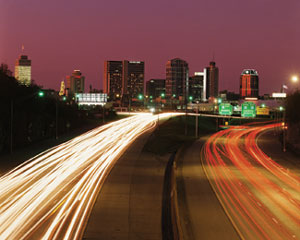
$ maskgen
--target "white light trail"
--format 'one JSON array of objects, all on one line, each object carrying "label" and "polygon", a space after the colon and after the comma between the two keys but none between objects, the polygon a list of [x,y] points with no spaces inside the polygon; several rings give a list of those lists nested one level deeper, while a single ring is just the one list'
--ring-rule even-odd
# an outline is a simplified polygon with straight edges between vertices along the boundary
[{"label": "white light trail", "polygon": [[[88,217],[97,195],[107,176],[119,157],[137,137],[154,127],[158,116],[143,113],[102,126],[86,133],[36,156],[0,178],[0,239],[79,239],[83,232]],[[175,113],[160,114],[160,118],[166,118],[181,114]]]}]

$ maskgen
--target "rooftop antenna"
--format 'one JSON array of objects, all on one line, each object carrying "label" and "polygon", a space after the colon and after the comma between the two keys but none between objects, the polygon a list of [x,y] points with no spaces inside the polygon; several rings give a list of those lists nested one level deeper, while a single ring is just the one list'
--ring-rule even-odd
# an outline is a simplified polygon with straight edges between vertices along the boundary
[{"label": "rooftop antenna", "polygon": [[213,50],[213,56],[212,60],[214,63],[215,59],[215,54]]},{"label": "rooftop antenna", "polygon": [[22,53],[24,53],[24,44],[22,44],[21,50],[22,48]]}]

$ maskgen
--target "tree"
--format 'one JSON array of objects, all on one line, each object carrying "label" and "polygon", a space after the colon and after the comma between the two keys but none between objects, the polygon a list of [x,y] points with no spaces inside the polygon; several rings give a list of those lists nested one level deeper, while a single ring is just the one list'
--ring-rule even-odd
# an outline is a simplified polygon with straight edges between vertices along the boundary
[{"label": "tree", "polygon": [[300,144],[300,108],[299,110],[300,102],[300,91],[296,91],[296,92],[288,96],[286,100],[286,117],[288,125],[288,141],[293,144]]}]

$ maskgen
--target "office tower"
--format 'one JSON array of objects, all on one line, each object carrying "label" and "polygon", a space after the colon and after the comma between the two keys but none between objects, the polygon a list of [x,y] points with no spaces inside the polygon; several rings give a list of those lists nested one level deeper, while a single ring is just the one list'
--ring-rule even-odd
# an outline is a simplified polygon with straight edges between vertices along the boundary
[{"label": "office tower", "polygon": [[122,96],[122,89],[123,69],[123,62],[121,61],[105,61],[104,64],[104,91],[109,96],[110,100],[114,100]]},{"label": "office tower", "polygon": [[20,57],[16,60],[15,67],[15,78],[22,84],[27,86],[31,84],[31,60],[28,59],[28,56],[24,55],[20,55]]},{"label": "office tower", "polygon": [[259,79],[257,71],[253,69],[244,69],[242,73],[240,79],[240,97],[244,98],[247,97],[256,97],[256,99],[259,95]]},{"label": "office tower", "polygon": [[68,95],[72,95],[76,93],[84,93],[85,78],[80,71],[81,70],[74,70],[71,76],[67,76],[66,78],[67,82],[66,84],[68,92]]},{"label": "office tower", "polygon": [[206,98],[208,99],[210,98],[214,98],[218,97],[219,85],[218,87],[219,81],[219,70],[216,66],[216,63],[213,61],[211,61],[209,65],[206,69],[207,78],[206,76],[207,81],[206,86]]},{"label": "office tower", "polygon": [[165,79],[150,79],[146,84],[146,95],[150,98],[156,99],[157,98],[162,96],[162,94],[165,94]]},{"label": "office tower", "polygon": [[170,99],[171,98],[175,98],[180,99],[184,102],[185,101],[188,89],[188,78],[189,72],[188,63],[185,61],[181,59],[177,58],[169,60],[166,64],[166,98]]},{"label": "office tower", "polygon": [[195,72],[194,76],[189,77],[189,97],[193,97],[191,98],[195,101],[205,101],[206,99],[206,77],[206,69],[204,69],[204,72]]},{"label": "office tower", "polygon": [[123,73],[122,90],[122,94],[129,96],[129,98],[138,98],[139,95],[144,95],[144,62],[140,61],[130,61],[124,60],[123,63]]}]

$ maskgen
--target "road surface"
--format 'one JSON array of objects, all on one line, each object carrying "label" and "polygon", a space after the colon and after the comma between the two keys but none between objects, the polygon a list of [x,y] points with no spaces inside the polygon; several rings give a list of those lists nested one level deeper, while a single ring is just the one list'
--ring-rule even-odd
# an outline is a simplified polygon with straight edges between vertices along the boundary
[{"label": "road surface", "polygon": [[[154,127],[158,116],[150,114],[138,114],[138,115],[111,123],[95,129],[36,156],[0,178],[0,239],[81,239],[87,220],[96,197],[106,177],[120,156],[137,137]],[[160,114],[160,118],[166,118],[177,114],[166,113]]]},{"label": "road surface", "polygon": [[210,240],[216,239],[229,240],[238,240],[239,236],[227,216],[219,202],[206,176],[199,158],[203,144],[204,144],[206,137],[204,137],[195,142],[186,149],[182,149],[177,155],[176,162],[177,169],[176,173],[177,177],[177,190],[179,214],[180,218],[180,223],[184,239],[195,240],[199,239]]},{"label": "road surface", "polygon": [[228,129],[218,132],[210,137],[203,148],[202,157],[204,169],[216,194],[224,209],[242,239],[300,239],[300,177],[279,165],[258,148],[256,141],[259,134],[266,130],[273,128],[275,124],[270,125],[249,127],[245,126],[232,127]]}]

